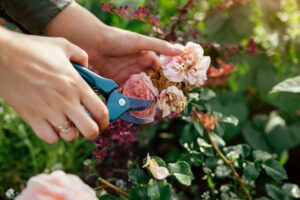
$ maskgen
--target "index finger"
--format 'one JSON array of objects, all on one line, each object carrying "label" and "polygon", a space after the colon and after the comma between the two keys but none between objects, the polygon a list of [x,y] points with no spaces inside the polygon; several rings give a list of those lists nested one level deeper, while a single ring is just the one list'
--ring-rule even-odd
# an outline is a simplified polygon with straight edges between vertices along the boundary
[{"label": "index finger", "polygon": [[142,35],[138,34],[134,34],[133,37],[134,37],[133,40],[135,42],[135,46],[141,51],[154,51],[164,55],[173,56],[178,55],[183,52],[183,47],[179,45],[172,44],[166,41],[152,37]]}]

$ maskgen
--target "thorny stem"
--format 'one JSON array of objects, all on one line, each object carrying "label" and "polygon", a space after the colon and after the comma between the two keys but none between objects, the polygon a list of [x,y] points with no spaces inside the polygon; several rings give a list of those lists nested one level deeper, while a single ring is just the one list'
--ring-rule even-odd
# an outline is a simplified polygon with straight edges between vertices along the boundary
[{"label": "thorny stem", "polygon": [[[109,188],[115,191],[115,192],[128,198],[129,196],[129,194],[123,190],[116,186],[110,183],[104,179],[100,177],[99,176],[98,181],[104,186],[101,188],[106,187],[104,188]],[[94,189],[97,190],[98,186],[97,188]]]},{"label": "thorny stem", "polygon": [[209,131],[204,131],[207,133],[209,142],[210,142],[213,148],[216,152],[216,153],[225,163],[231,170],[233,174],[239,183],[240,186],[243,192],[248,200],[252,200],[253,199],[249,192],[249,191],[246,187],[243,180],[236,170],[235,169],[231,161],[227,159],[225,155],[223,154],[215,143],[211,136]]}]

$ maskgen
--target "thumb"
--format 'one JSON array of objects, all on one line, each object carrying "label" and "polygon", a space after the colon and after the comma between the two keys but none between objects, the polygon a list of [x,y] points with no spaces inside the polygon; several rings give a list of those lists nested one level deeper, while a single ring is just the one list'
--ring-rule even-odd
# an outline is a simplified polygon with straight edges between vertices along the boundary
[{"label": "thumb", "polygon": [[183,49],[184,48],[180,45],[178,45],[172,44],[166,41],[159,39],[138,34],[134,34],[134,36],[133,40],[135,43],[137,48],[141,51],[154,51],[159,53],[162,54],[170,56],[174,56],[179,54],[182,53]]},{"label": "thumb", "polygon": [[87,68],[88,68],[88,55],[84,50],[77,46],[71,43],[70,42],[69,53],[69,57],[70,61],[74,62],[75,63],[79,64],[84,67]]}]

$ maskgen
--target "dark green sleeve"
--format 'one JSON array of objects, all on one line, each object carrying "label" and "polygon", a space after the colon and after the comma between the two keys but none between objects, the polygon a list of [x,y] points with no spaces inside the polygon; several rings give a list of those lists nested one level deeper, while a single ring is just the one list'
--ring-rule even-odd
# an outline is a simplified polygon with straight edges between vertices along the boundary
[{"label": "dark green sleeve", "polygon": [[23,30],[25,29],[27,33],[28,32],[34,34],[41,34],[46,26],[55,16],[72,2],[72,0],[0,0],[0,15],[6,19],[14,23],[18,26]]}]

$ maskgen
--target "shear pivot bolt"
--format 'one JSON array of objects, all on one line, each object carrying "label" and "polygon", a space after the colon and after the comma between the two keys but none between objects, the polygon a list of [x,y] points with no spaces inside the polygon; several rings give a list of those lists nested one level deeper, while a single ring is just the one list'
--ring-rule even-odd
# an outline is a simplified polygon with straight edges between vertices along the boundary
[{"label": "shear pivot bolt", "polygon": [[122,99],[119,99],[119,105],[121,106],[125,106],[126,104],[126,100],[124,98],[120,98]]}]

